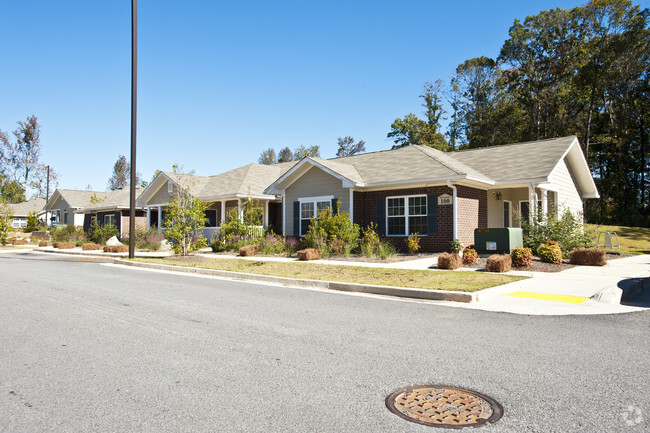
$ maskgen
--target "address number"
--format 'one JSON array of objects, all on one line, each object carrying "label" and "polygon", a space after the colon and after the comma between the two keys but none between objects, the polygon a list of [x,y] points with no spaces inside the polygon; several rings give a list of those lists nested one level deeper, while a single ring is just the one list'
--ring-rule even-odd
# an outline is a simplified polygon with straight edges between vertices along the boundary
[{"label": "address number", "polygon": [[443,195],[438,197],[438,205],[450,205],[453,203],[453,199],[451,196],[447,196]]}]

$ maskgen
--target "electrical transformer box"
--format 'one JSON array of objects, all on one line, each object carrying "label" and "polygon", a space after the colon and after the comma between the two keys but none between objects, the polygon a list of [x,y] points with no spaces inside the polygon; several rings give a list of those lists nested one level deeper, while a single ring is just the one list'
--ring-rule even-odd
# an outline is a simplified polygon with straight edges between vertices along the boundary
[{"label": "electrical transformer box", "polygon": [[504,228],[477,228],[474,232],[474,243],[476,251],[480,254],[499,253],[510,253],[513,248],[518,247],[523,247],[523,234],[521,228],[513,228],[508,227]]}]

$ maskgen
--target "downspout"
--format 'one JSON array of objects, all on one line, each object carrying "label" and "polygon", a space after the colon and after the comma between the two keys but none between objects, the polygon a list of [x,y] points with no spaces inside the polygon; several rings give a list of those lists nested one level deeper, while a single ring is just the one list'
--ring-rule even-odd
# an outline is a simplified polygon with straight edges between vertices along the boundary
[{"label": "downspout", "polygon": [[123,238],[123,211],[120,211],[120,238]]},{"label": "downspout", "polygon": [[453,192],[452,207],[452,243],[458,238],[457,231],[457,187],[451,184],[451,180],[447,180],[447,185],[451,188]]}]

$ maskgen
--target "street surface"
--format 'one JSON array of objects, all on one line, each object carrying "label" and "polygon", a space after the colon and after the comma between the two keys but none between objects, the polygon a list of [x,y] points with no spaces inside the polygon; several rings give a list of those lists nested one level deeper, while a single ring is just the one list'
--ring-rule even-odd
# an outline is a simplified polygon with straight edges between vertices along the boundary
[{"label": "street surface", "polygon": [[85,259],[49,255],[0,253],[0,432],[431,432],[439,430],[406,421],[387,411],[384,400],[393,390],[412,385],[440,384],[474,389],[502,403],[505,415],[496,424],[476,430],[483,432],[650,432],[650,311],[613,315],[571,316],[528,316],[448,307],[435,303],[274,286],[126,268]]}]

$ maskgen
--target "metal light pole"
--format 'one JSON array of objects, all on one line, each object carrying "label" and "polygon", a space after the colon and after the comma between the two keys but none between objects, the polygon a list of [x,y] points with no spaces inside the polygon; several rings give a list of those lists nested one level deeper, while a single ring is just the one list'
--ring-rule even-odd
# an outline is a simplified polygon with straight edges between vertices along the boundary
[{"label": "metal light pole", "polygon": [[130,166],[131,170],[130,175],[130,202],[129,235],[129,258],[134,258],[135,242],[135,222],[136,212],[135,208],[136,194],[136,147],[137,113],[137,0],[132,0],[132,72],[131,83],[132,87],[131,92],[131,157]]}]

